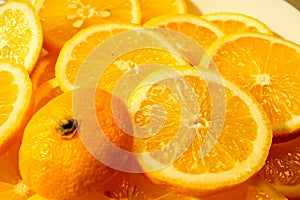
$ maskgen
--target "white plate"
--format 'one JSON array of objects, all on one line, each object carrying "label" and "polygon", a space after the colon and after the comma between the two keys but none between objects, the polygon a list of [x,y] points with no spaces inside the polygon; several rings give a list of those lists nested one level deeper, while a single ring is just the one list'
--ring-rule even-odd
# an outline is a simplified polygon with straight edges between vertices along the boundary
[{"label": "white plate", "polygon": [[272,30],[281,36],[296,43],[300,44],[300,12],[295,8],[283,0],[187,0],[191,9],[193,13],[197,12],[196,8],[203,14],[215,12],[236,12],[245,14],[256,18],[260,20],[270,27]]}]

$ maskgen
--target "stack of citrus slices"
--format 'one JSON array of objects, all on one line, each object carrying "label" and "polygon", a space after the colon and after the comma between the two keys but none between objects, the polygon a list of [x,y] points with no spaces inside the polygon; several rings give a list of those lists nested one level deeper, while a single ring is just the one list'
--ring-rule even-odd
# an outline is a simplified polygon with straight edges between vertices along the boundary
[{"label": "stack of citrus slices", "polygon": [[[147,200],[190,199],[213,200],[236,199],[246,200],[255,199],[300,199],[300,67],[300,46],[277,36],[262,22],[252,17],[237,13],[213,13],[201,16],[190,13],[184,0],[147,1],[143,0],[102,1],[66,0],[7,0],[0,8],[0,167],[0,200],[57,200],[110,199]],[[197,59],[191,60],[194,55]]]}]

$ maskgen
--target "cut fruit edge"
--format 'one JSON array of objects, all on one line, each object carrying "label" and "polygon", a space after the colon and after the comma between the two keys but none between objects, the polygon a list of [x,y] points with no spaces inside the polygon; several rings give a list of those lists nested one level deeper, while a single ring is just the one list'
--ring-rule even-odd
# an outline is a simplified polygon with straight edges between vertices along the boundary
[{"label": "cut fruit edge", "polygon": [[13,66],[12,64],[8,63],[1,63],[0,71],[4,71],[11,72],[14,77],[14,82],[18,87],[18,95],[16,100],[13,104],[13,110],[7,120],[0,127],[0,138],[1,144],[0,153],[7,148],[13,144],[13,142],[10,144],[9,140],[13,140],[19,135],[18,131],[22,130],[25,126],[27,122],[30,118],[33,107],[33,103],[32,86],[31,81],[27,72],[25,68]]},{"label": "cut fruit edge", "polygon": [[[79,32],[88,28],[95,25],[99,24],[100,23],[94,23],[80,30],[69,38],[67,41],[59,41],[60,39],[55,37],[53,34],[47,34],[45,30],[44,31],[44,45],[45,49],[51,52],[59,53],[63,47],[65,43],[66,43],[74,37]],[[128,22],[128,24],[137,25],[139,25],[141,21],[141,16],[140,5],[138,0],[129,0],[132,6],[132,10],[130,12],[132,18],[130,22]],[[34,0],[34,4],[37,11],[38,12],[43,8],[44,8],[44,2],[49,0]],[[113,22],[108,20],[100,24],[113,23],[120,23],[117,21]],[[94,7],[92,10],[92,7],[90,12],[94,12],[95,11]],[[83,5],[89,7],[90,5],[91,4],[86,4],[88,5]],[[121,24],[127,22],[122,22],[122,20],[121,19]],[[127,10],[122,10],[123,13]],[[61,31],[67,31],[65,30],[58,30]],[[79,13],[80,16],[83,13]],[[84,7],[81,9],[85,9]],[[66,1],[67,3],[67,0],[63,0]],[[65,13],[62,14],[65,15]]]},{"label": "cut fruit edge", "polygon": [[[21,0],[8,0],[6,3],[1,6],[0,7],[0,13],[2,13],[5,11],[10,9],[10,10],[14,11],[21,10],[24,14],[24,16],[26,16],[27,21],[33,34],[31,38],[31,43],[30,51],[31,53],[27,55],[24,59],[24,66],[29,73],[33,70],[34,66],[40,55],[43,43],[43,37],[41,24],[39,22],[39,18],[34,7],[33,6],[29,1]],[[32,23],[35,22],[37,23]]]},{"label": "cut fruit edge", "polygon": [[[257,132],[257,137],[253,146],[254,146],[252,154],[236,168],[220,173],[208,173],[196,175],[180,172],[172,166],[174,165],[166,166],[158,161],[149,154],[140,154],[138,157],[138,161],[149,178],[156,182],[171,186],[174,189],[183,193],[189,193],[193,195],[206,195],[215,193],[242,183],[250,178],[262,168],[267,158],[272,141],[272,134],[270,122],[262,108],[251,95],[241,90],[236,86],[228,81],[222,79],[222,83],[218,82],[216,83],[221,84],[227,88],[235,95],[241,98],[247,105],[251,105],[250,111],[252,112],[253,119],[259,124]],[[200,75],[205,76],[207,82],[208,81],[215,82],[221,78],[218,75],[207,70]],[[195,75],[194,71],[189,70],[184,72],[184,75]],[[153,80],[158,80],[160,75],[162,79],[165,73],[158,73],[158,76],[155,76]],[[140,92],[136,92],[130,98],[131,100]],[[137,105],[140,103],[134,104]]]},{"label": "cut fruit edge", "polygon": [[145,27],[153,27],[166,25],[170,23],[190,23],[195,25],[202,26],[209,29],[215,33],[217,37],[222,37],[224,34],[216,25],[209,21],[198,16],[189,14],[170,14],[168,15],[164,15],[156,17],[151,19],[142,26]]},{"label": "cut fruit edge", "polygon": [[231,20],[244,23],[249,27],[251,26],[257,29],[259,32],[270,35],[273,35],[273,33],[271,29],[265,24],[261,21],[253,17],[239,13],[221,12],[217,12],[219,13],[213,13],[202,15],[201,17],[209,21],[217,20],[224,21],[222,22],[226,21]]},{"label": "cut fruit edge", "polygon": [[55,75],[60,86],[62,90],[66,92],[67,91],[76,89],[74,85],[68,80],[68,77],[66,73],[66,68],[69,61],[70,60],[65,58],[72,58],[72,52],[75,47],[82,41],[86,41],[88,37],[95,33],[103,31],[111,31],[115,29],[122,28],[130,30],[131,29],[137,28],[138,26],[126,24],[118,24],[112,23],[114,24],[100,25],[93,25],[87,28],[80,31],[76,34],[69,40],[65,43],[60,52],[58,56],[57,61],[55,67]]},{"label": "cut fruit edge", "polygon": [[[209,56],[203,57],[205,58],[201,61],[200,66],[209,66],[210,61],[211,63],[211,58],[215,55],[217,50],[223,45],[229,42],[231,42],[241,38],[245,38],[247,37],[252,38],[263,39],[269,41],[271,45],[276,44],[281,44],[297,50],[298,51],[300,55],[300,47],[298,44],[294,43],[291,41],[285,40],[276,36],[269,35],[261,33],[239,33],[235,34],[236,33],[228,35],[216,40],[207,50]],[[273,136],[280,141],[282,138],[293,137],[293,135],[299,135],[300,133],[300,115],[291,115],[291,119],[283,123],[281,123],[277,125],[276,124],[272,126],[273,132]]]},{"label": "cut fruit edge", "polygon": [[[66,72],[68,63],[71,59],[77,59],[72,56],[72,51],[78,47],[77,45],[86,40],[95,33],[98,33],[102,31],[112,31],[115,29],[125,29],[115,34],[110,37],[106,38],[98,44],[94,46],[87,56],[85,61],[79,61],[83,64],[80,66],[86,70],[87,63],[92,63],[92,58],[99,53],[107,57],[104,58],[110,59],[111,63],[135,51],[146,49],[152,49],[161,51],[165,51],[170,54],[179,65],[183,65],[187,63],[186,59],[184,59],[168,36],[165,29],[143,28],[138,26],[126,24],[119,24],[111,23],[113,24],[99,25],[95,25],[81,31],[65,44],[59,56],[55,66],[55,74],[60,86],[63,91],[67,91],[77,89],[79,86],[75,83],[83,84],[75,80],[74,86],[71,82],[68,77]],[[103,53],[103,49],[110,48],[114,48],[119,49],[112,55],[107,50],[108,54]],[[140,36],[135,41],[129,38]],[[79,68],[77,73],[80,71]],[[105,72],[106,69],[102,70]]]}]

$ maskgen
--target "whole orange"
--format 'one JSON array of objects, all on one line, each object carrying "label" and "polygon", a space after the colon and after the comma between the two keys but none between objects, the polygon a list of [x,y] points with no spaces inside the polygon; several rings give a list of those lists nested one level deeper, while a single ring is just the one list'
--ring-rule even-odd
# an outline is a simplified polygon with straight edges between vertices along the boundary
[{"label": "whole orange", "polygon": [[[89,120],[89,116],[79,115],[75,119],[73,104],[73,92],[67,92],[53,99],[49,102],[34,115],[26,127],[19,153],[20,160],[19,165],[21,175],[25,184],[32,190],[43,197],[64,200],[80,196],[88,192],[92,188],[108,181],[116,172],[112,167],[107,166],[96,159],[87,149],[82,140],[80,127],[84,126]],[[117,97],[113,97],[108,93],[101,90],[97,90],[93,99],[92,99],[97,121],[108,141],[121,149],[130,150],[133,144],[132,137],[127,135],[123,130],[131,130],[131,123],[129,115],[125,106],[122,102],[117,100],[117,110],[112,109],[111,100]],[[89,140],[93,142],[89,148],[95,150],[104,157],[117,160],[119,159],[115,152],[108,148],[107,141],[97,137],[97,127],[89,127],[89,136],[96,136]],[[76,112],[81,111],[86,114],[86,107],[76,109]],[[114,120],[116,115],[120,121]],[[122,160],[118,165],[122,165]]]}]

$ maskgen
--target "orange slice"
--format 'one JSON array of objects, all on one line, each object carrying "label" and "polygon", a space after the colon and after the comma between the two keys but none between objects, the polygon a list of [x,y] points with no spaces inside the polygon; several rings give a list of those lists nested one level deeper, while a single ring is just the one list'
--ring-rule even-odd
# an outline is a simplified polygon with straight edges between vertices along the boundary
[{"label": "orange slice", "polygon": [[260,172],[259,175],[269,182],[273,186],[279,191],[288,197],[292,199],[300,199],[300,173],[299,169],[300,169],[299,163],[300,147],[300,136],[290,141],[282,143],[277,143],[272,145],[266,164]]},{"label": "orange slice", "polygon": [[138,85],[130,97],[128,106],[135,126],[135,151],[139,153],[138,158],[140,164],[148,177],[156,183],[168,187],[176,192],[191,195],[203,196],[226,190],[246,181],[261,169],[267,157],[271,143],[272,135],[270,123],[263,109],[250,94],[246,93],[231,83],[220,78],[217,74],[201,69],[197,69],[190,67],[183,67],[174,72],[168,69],[155,72]]},{"label": "orange slice", "polygon": [[269,27],[259,20],[253,17],[246,15],[238,13],[224,12],[219,12],[215,13],[212,13],[200,16],[203,18],[212,22],[218,26],[226,35],[228,34],[240,32],[248,32],[263,33],[271,35],[273,34]]},{"label": "orange slice", "polygon": [[290,135],[300,130],[300,102],[299,98],[300,92],[299,88],[300,82],[299,76],[300,72],[300,46],[280,38],[256,33],[243,33],[239,34],[234,34],[230,36],[224,37],[212,44],[208,51],[213,60],[216,64],[220,72],[226,79],[230,80],[246,90],[251,92],[259,103],[263,106],[268,115],[273,127],[273,133],[275,137],[282,137]]},{"label": "orange slice", "polygon": [[38,61],[35,67],[30,76],[32,81],[33,89],[34,92],[40,85],[46,81],[51,79],[55,77],[55,64],[57,59],[57,55],[53,54],[47,54]]},{"label": "orange slice", "polygon": [[[127,32],[133,38],[141,38],[144,34],[150,37],[154,40],[161,46],[169,46],[161,37],[156,39],[156,35],[152,36],[152,32],[149,33],[145,30],[133,25],[115,24],[97,25],[90,27],[80,32],[65,44],[59,55],[55,68],[56,77],[63,91],[72,90],[76,88],[74,85],[79,71],[83,64],[94,49],[106,40],[106,45],[108,39],[112,39],[110,47],[117,48],[116,52],[121,49],[119,45],[115,44],[118,42],[122,43],[122,41],[115,41],[112,36],[120,35],[120,33]],[[140,49],[132,50],[124,55],[116,56],[112,61],[113,63],[106,68],[101,77],[99,87],[110,92],[111,92],[117,83],[124,74],[131,69],[132,69],[141,64],[153,64],[153,63],[171,66],[184,64],[186,63],[182,58],[164,50],[154,49]],[[132,39],[126,48],[130,48],[135,44],[136,40]],[[107,66],[99,66],[100,69]],[[106,49],[105,52],[109,52]],[[95,73],[91,75],[95,76]],[[84,77],[85,81],[87,77]]]},{"label": "orange slice", "polygon": [[141,9],[142,17],[141,23],[143,24],[149,20],[155,17],[168,14],[182,14],[187,13],[187,6],[184,0],[166,0],[162,1],[148,0],[139,0]]},{"label": "orange slice", "polygon": [[141,19],[140,8],[139,4],[137,0],[105,1],[91,0],[87,1],[83,0],[76,1],[64,0],[37,0],[35,4],[41,19],[45,42],[45,48],[50,51],[57,51],[62,48],[64,43],[79,31],[89,26],[96,24],[101,24],[109,22],[124,23],[130,23],[139,24]]},{"label": "orange slice", "polygon": [[170,29],[184,34],[190,37],[196,41],[205,49],[213,42],[217,39],[223,36],[223,33],[217,26],[210,22],[198,16],[186,14],[182,15],[177,15],[173,14],[175,15],[166,15],[153,18],[146,23],[145,22],[144,27],[157,27]]},{"label": "orange slice", "polygon": [[129,24],[125,25],[118,24],[112,23],[114,24],[100,25],[95,25],[85,29],[81,31],[66,43],[59,54],[55,68],[55,74],[58,81],[63,91],[74,90],[74,83],[76,79],[79,70],[83,62],[97,45],[104,41],[108,38],[112,36],[121,32],[133,29],[135,26]]},{"label": "orange slice", "polygon": [[12,64],[1,62],[0,65],[0,85],[2,86],[0,89],[0,150],[0,154],[4,153],[17,139],[19,137],[21,137],[20,132],[24,127],[30,117],[31,111],[32,90],[32,86],[31,81],[27,72],[24,68],[13,66]]},{"label": "orange slice", "polygon": [[0,40],[0,60],[4,60],[12,63],[15,65],[20,65],[25,67],[28,72],[31,72],[39,56],[41,50],[42,44],[42,31],[40,22],[36,12],[34,8],[28,1],[24,0],[10,0],[1,5],[0,6],[0,20],[1,22],[0,27],[1,31]]},{"label": "orange slice", "polygon": [[50,100],[63,93],[63,91],[61,90],[59,85],[55,78],[54,78],[45,82],[41,85],[38,88],[35,94],[35,104],[34,108],[36,112],[38,110],[41,108],[50,101]]}]

